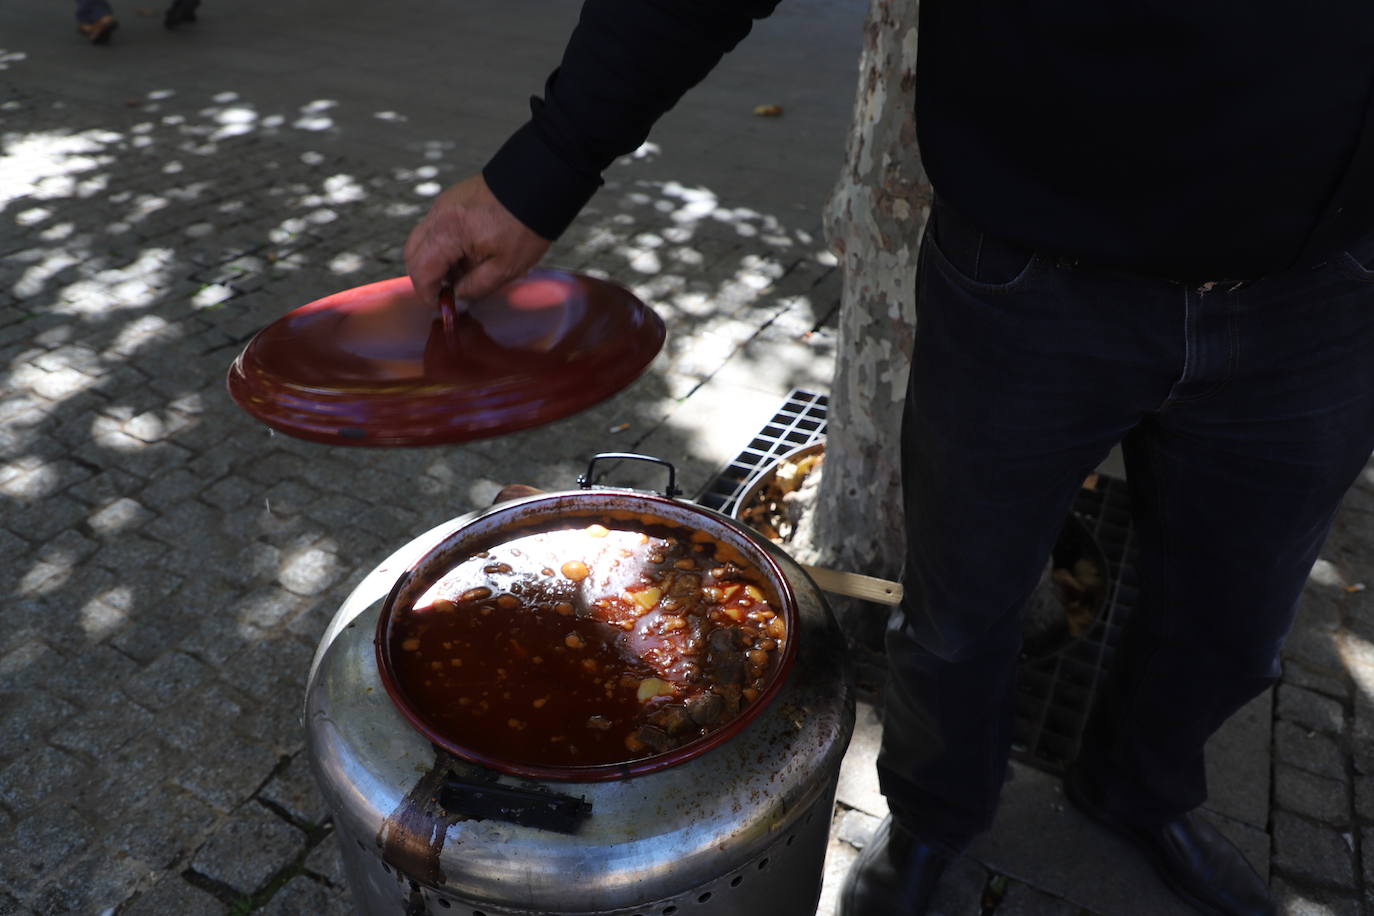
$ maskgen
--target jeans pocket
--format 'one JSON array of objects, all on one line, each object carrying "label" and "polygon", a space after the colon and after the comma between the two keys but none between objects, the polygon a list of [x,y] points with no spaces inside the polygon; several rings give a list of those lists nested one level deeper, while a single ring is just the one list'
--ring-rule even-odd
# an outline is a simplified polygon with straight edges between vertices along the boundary
[{"label": "jeans pocket", "polygon": [[1041,259],[1036,252],[988,235],[948,209],[937,199],[933,207],[926,240],[930,255],[930,262],[953,282],[968,289],[983,293],[1015,290],[1027,280]]}]

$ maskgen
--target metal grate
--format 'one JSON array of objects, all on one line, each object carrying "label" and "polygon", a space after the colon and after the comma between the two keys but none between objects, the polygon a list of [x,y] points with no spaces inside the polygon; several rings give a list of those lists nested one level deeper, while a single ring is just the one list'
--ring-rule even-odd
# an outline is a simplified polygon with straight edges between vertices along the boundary
[{"label": "metal grate", "polygon": [[728,515],[754,475],[774,463],[779,457],[796,448],[811,444],[824,438],[828,396],[800,389],[794,389],[788,396],[782,407],[753,439],[746,448],[697,494],[695,502]]},{"label": "metal grate", "polygon": [[1046,658],[1023,661],[1018,671],[1012,756],[1028,764],[1059,775],[1076,754],[1092,699],[1117,647],[1121,630],[1137,600],[1136,547],[1130,515],[1129,493],[1124,480],[1100,476],[1095,490],[1081,490],[1074,504],[1074,511],[1097,541],[1107,561],[1110,587],[1106,602],[1093,629]]},{"label": "metal grate", "polygon": [[[1075,756],[1096,688],[1113,655],[1122,626],[1137,601],[1136,556],[1127,486],[1121,479],[1100,476],[1095,490],[1081,490],[1073,507],[1106,556],[1111,585],[1105,605],[1093,629],[1046,657],[1023,661],[1018,670],[1012,756],[1021,762],[1058,775]],[[696,502],[728,514],[752,477],[788,451],[824,439],[828,397],[796,388],[788,396],[781,409],[738,456],[698,493]]]}]

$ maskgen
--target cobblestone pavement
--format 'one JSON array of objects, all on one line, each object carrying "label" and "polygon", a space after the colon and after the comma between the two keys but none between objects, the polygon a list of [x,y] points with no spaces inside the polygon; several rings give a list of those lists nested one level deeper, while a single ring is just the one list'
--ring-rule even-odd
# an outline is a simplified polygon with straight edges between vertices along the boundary
[{"label": "cobblestone pavement", "polygon": [[[722,161],[719,187],[677,182],[656,169],[652,150],[624,166],[548,262],[603,273],[634,287],[670,324],[669,343],[648,374],[625,393],[570,420],[493,441],[429,450],[341,450],[272,435],[232,406],[222,387],[226,366],[254,331],[292,307],[346,286],[400,274],[400,242],[460,155],[450,145],[329,142],[330,103],[304,103],[286,120],[232,91],[112,90],[24,78],[48,63],[0,48],[0,568],[5,576],[0,661],[0,913],[338,914],[350,911],[330,822],[306,768],[298,713],[309,659],[325,623],[363,573],[415,533],[486,502],[508,481],[568,486],[596,450],[632,448],[676,459],[690,492],[742,446],[792,387],[825,389],[834,354],[827,320],[837,303],[838,277],[816,234],[816,207],[759,206],[788,192],[744,181]],[[1274,697],[1258,708],[1273,739],[1268,757],[1212,776],[1221,791],[1257,772],[1264,785],[1259,854],[1290,914],[1374,914],[1374,599],[1358,586],[1374,581],[1374,470],[1354,488],[1308,589]],[[1048,833],[1071,835],[1061,854],[1085,868],[1019,867],[977,852],[957,865],[940,906],[947,913],[1136,914],[1151,896],[1103,877],[1129,871],[1129,854],[1066,813],[1051,780],[1016,767],[1005,821],[994,831],[1009,844],[1045,847]],[[838,880],[883,814],[870,775],[877,721],[866,707],[837,810],[822,913],[832,912]],[[842,133],[844,112],[831,111],[816,136]]]},{"label": "cobblestone pavement", "polygon": [[[333,155],[309,154],[254,136],[220,136],[216,111],[199,120],[160,119],[146,108],[113,120],[40,93],[11,92],[3,99],[8,165],[27,174],[4,203],[1,357],[5,366],[2,554],[9,591],[0,651],[6,741],[0,752],[3,912],[22,904],[38,912],[95,912],[133,897],[128,913],[208,911],[252,902],[286,914],[344,908],[329,825],[304,764],[298,712],[310,655],[326,621],[359,577],[410,536],[485,502],[507,481],[570,485],[592,451],[644,444],[682,461],[685,479],[701,486],[720,459],[671,418],[736,350],[763,334],[802,339],[834,304],[833,263],[800,236],[762,215],[720,211],[710,196],[663,185],[608,189],[609,210],[556,248],[548,262],[628,278],[675,329],[654,370],[628,394],[549,428],[446,450],[338,450],[269,434],[232,406],[224,392],[224,369],[250,335],[284,309],[348,284],[403,273],[397,248],[434,189],[423,169],[379,169]],[[802,344],[815,359],[798,381],[815,385],[831,346],[824,331]],[[733,429],[737,448],[754,430]]]}]

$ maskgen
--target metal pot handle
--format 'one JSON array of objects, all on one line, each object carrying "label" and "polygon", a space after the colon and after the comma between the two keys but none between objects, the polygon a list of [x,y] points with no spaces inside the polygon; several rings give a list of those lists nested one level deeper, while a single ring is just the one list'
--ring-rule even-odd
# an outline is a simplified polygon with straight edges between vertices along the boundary
[{"label": "metal pot handle", "polygon": [[633,453],[612,452],[614,453],[599,453],[591,458],[586,472],[577,478],[578,485],[583,489],[590,489],[594,486],[593,481],[593,470],[596,463],[602,460],[633,460],[649,462],[661,465],[667,469],[668,477],[667,487],[663,492],[664,496],[670,499],[682,495],[682,491],[677,488],[675,483],[676,471],[674,465],[666,460],[655,457]]}]

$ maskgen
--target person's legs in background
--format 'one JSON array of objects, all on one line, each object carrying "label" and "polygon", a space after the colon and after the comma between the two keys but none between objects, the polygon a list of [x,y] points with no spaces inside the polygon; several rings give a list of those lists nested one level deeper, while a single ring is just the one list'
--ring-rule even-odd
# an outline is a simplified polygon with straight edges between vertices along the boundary
[{"label": "person's legs in background", "polygon": [[182,24],[197,22],[197,11],[200,0],[173,0],[166,12],[164,18],[164,26],[169,29],[173,29]]},{"label": "person's legs in background", "polygon": [[75,10],[78,29],[93,44],[107,44],[118,25],[108,0],[76,0]]}]

